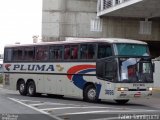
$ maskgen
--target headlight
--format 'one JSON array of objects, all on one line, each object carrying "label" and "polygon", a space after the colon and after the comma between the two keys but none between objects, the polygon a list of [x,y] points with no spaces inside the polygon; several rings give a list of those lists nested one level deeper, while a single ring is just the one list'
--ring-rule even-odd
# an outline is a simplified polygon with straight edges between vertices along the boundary
[{"label": "headlight", "polygon": [[148,90],[151,91],[154,89],[151,87],[149,87]]},{"label": "headlight", "polygon": [[128,88],[126,87],[122,87],[118,88],[118,91],[128,91]]}]

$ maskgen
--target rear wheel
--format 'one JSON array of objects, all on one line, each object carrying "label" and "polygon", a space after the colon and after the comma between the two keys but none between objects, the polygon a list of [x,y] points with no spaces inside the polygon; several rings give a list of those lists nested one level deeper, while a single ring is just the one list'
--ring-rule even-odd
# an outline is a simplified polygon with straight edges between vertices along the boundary
[{"label": "rear wheel", "polygon": [[119,104],[125,104],[130,100],[126,99],[128,100],[114,100]]},{"label": "rear wheel", "polygon": [[90,102],[96,102],[97,100],[97,93],[96,88],[92,85],[87,86],[84,90],[84,100]]},{"label": "rear wheel", "polygon": [[27,86],[27,92],[29,96],[35,96],[36,94],[36,87],[34,82],[32,81],[30,81]]},{"label": "rear wheel", "polygon": [[18,89],[20,94],[25,96],[27,94],[26,85],[24,81],[20,81],[18,84]]}]

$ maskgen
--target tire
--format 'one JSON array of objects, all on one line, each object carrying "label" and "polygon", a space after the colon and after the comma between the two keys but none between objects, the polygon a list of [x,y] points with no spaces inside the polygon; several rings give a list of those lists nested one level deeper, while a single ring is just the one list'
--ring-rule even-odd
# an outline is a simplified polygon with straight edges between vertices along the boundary
[{"label": "tire", "polygon": [[18,90],[20,94],[21,95],[26,96],[27,94],[26,85],[24,81],[20,81],[18,84]]},{"label": "tire", "polygon": [[119,104],[125,104],[130,100],[114,100]]},{"label": "tire", "polygon": [[31,96],[32,97],[36,96],[36,87],[34,82],[32,81],[30,81],[27,86],[27,90],[28,96]]},{"label": "tire", "polygon": [[90,102],[97,102],[97,93],[96,88],[92,85],[87,86],[84,90],[83,97],[85,101]]}]

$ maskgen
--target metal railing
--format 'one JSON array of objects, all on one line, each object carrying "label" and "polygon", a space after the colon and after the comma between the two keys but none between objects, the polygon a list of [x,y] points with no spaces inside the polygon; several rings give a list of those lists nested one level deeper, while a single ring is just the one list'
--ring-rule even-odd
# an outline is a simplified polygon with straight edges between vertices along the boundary
[{"label": "metal railing", "polygon": [[98,0],[97,7],[97,12],[99,12],[107,9],[115,6],[126,2],[131,0]]}]

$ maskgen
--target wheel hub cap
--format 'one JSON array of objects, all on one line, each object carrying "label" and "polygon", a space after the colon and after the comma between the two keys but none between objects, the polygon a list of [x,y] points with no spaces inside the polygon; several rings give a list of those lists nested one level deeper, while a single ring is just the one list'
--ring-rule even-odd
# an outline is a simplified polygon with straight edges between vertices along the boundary
[{"label": "wheel hub cap", "polygon": [[88,98],[92,100],[94,100],[96,97],[96,93],[95,89],[90,89],[92,90],[89,90],[88,94]]},{"label": "wheel hub cap", "polygon": [[34,89],[33,86],[29,86],[29,93],[32,94],[33,94]]},{"label": "wheel hub cap", "polygon": [[24,84],[21,84],[20,86],[20,90],[21,92],[24,91]]}]

